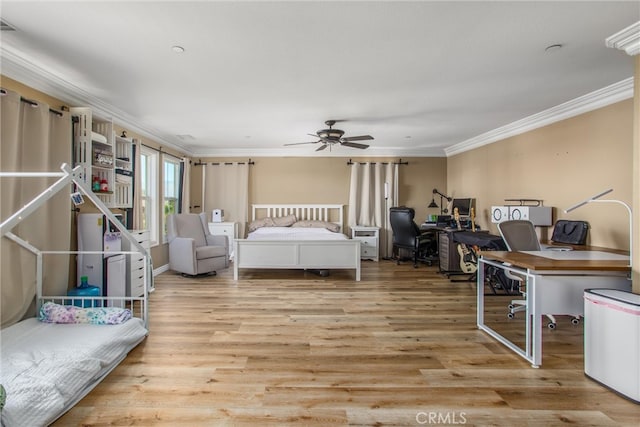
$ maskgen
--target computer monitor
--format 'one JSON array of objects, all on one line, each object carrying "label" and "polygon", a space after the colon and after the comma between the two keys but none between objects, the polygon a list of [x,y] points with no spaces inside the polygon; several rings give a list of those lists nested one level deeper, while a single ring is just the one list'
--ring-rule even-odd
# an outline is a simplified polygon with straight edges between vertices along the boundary
[{"label": "computer monitor", "polygon": [[452,215],[455,211],[455,208],[458,208],[458,212],[459,216],[463,216],[466,217],[470,216],[471,208],[475,208],[475,198],[454,198],[452,202],[451,211]]}]

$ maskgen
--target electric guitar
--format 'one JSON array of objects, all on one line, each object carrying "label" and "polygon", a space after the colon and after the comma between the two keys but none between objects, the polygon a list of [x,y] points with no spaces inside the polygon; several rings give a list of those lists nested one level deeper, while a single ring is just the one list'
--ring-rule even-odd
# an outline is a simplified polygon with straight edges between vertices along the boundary
[{"label": "electric guitar", "polygon": [[472,232],[476,232],[475,225],[475,211],[474,207],[471,207],[470,212],[470,216],[471,222]]},{"label": "electric guitar", "polygon": [[[458,243],[457,250],[459,254],[460,260],[460,267],[463,273],[471,274],[477,272],[477,259],[474,251],[469,249],[467,245],[462,243]],[[454,208],[454,216],[458,230],[462,230],[460,223],[458,208]],[[473,224],[473,217],[474,215],[472,210],[472,228],[475,232],[475,227]]]}]

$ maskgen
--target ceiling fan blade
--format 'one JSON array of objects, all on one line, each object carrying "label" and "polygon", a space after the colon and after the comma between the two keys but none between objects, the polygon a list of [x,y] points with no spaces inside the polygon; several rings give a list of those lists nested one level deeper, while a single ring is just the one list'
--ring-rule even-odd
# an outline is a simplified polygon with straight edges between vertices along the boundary
[{"label": "ceiling fan blade", "polygon": [[320,142],[318,141],[312,141],[310,142],[292,143],[284,144],[284,146],[302,145],[303,144],[314,144]]},{"label": "ceiling fan blade", "polygon": [[328,144],[325,143],[325,144],[320,147],[314,151],[321,151],[327,148]]},{"label": "ceiling fan blade", "polygon": [[372,140],[374,139],[372,136],[368,135],[363,135],[359,136],[354,136],[341,138],[342,141],[348,142],[353,141]]},{"label": "ceiling fan blade", "polygon": [[369,145],[356,143],[350,142],[342,142],[341,145],[349,147],[361,149],[365,149],[369,147]]}]

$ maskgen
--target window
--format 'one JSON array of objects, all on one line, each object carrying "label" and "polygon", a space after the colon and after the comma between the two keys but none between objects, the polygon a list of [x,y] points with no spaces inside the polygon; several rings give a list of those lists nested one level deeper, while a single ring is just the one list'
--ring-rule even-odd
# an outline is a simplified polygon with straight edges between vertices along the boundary
[{"label": "window", "polygon": [[144,229],[149,230],[151,244],[154,245],[159,242],[158,229],[158,190],[157,186],[158,178],[158,165],[159,157],[157,151],[142,146],[141,151],[140,171],[141,177],[141,199],[140,226]]},{"label": "window", "polygon": [[176,159],[166,158],[163,161],[163,214],[163,242],[167,242],[167,216],[171,214],[178,213],[178,209],[180,176],[180,163]]}]

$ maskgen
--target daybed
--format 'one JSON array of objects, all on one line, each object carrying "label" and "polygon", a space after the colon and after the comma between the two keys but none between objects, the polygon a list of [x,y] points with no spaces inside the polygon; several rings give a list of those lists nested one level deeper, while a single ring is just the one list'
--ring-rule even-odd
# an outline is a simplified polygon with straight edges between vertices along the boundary
[{"label": "daybed", "polygon": [[[23,320],[0,331],[1,349],[0,383],[6,391],[6,400],[2,413],[2,426],[45,426],[53,422],[79,401],[125,358],[127,354],[147,336],[147,293],[150,286],[152,266],[147,252],[81,180],[79,167],[72,170],[64,163],[61,173],[0,173],[0,177],[7,176],[20,177],[39,176],[60,177],[56,182],[0,224],[2,238],[8,238],[33,253],[36,259],[36,307],[40,316]],[[140,297],[88,297],[48,296],[43,293],[42,263],[44,255],[60,255],[79,254],[72,251],[41,251],[11,232],[16,225],[60,190],[68,190],[73,182],[122,233],[137,251],[127,251],[122,254],[143,253],[147,267],[144,271],[144,295]]]},{"label": "daybed", "polygon": [[[308,205],[304,204],[284,205],[265,205],[261,204],[252,206],[252,225],[263,219],[272,219],[272,227],[261,227],[257,233],[251,232],[246,239],[234,239],[234,280],[238,279],[240,269],[254,268],[275,269],[307,269],[312,270],[355,269],[356,282],[360,280],[360,240],[350,239],[342,233],[344,229],[343,205]],[[285,221],[287,217],[294,217],[300,227],[293,227]],[[323,227],[318,227],[318,223],[330,223],[335,232],[328,231]],[[277,227],[282,222],[285,227]],[[313,225],[305,228],[304,225]]]}]

